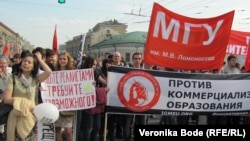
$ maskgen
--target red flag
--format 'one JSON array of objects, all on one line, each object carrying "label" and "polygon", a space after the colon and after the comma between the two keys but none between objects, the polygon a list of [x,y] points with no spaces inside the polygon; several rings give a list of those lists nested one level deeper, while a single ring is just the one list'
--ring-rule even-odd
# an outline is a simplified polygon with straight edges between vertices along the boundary
[{"label": "red flag", "polygon": [[144,59],[145,63],[154,65],[176,69],[193,70],[204,70],[219,69],[224,60],[225,53],[231,29],[233,19],[234,15],[234,11],[229,12],[212,18],[193,18],[180,15],[169,10],[154,2],[150,23],[144,53]]},{"label": "red flag", "polygon": [[226,54],[227,52],[227,54],[238,55],[246,56],[247,54],[248,41],[250,36],[250,32],[246,32],[234,30],[231,30],[227,46]]},{"label": "red flag", "polygon": [[248,47],[247,54],[245,62],[245,70],[247,73],[250,69],[250,48],[249,50],[250,44],[250,37],[248,40]]},{"label": "red flag", "polygon": [[9,56],[9,48],[7,44],[8,43],[6,43],[3,49],[3,54],[7,56]]},{"label": "red flag", "polygon": [[58,43],[57,36],[56,25],[55,28],[53,40],[53,49],[54,53],[56,53],[57,55],[58,51]]}]

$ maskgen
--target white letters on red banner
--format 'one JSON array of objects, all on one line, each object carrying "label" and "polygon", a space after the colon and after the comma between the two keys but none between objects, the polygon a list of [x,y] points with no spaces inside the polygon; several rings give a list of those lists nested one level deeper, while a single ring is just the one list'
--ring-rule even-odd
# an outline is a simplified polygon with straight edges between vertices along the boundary
[{"label": "white letters on red banner", "polygon": [[229,12],[225,14],[213,18],[201,19],[193,18],[182,16],[168,10],[156,3],[154,3],[153,9],[150,22],[149,30],[147,38],[146,45],[144,52],[144,60],[146,64],[156,65],[169,68],[178,69],[192,70],[217,69],[221,68],[223,64],[231,28],[232,23],[234,15],[234,11]]}]

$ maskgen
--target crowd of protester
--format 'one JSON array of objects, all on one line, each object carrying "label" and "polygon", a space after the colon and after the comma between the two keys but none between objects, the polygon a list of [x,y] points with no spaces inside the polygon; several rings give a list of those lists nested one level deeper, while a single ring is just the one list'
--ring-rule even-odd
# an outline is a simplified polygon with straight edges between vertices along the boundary
[{"label": "crowd of protester", "polygon": [[[107,85],[108,71],[110,66],[130,67],[138,69],[152,69],[160,71],[173,71],[185,73],[189,73],[224,74],[230,74],[245,73],[244,66],[239,66],[236,56],[232,55],[228,56],[227,61],[223,63],[221,69],[213,70],[179,70],[146,64],[143,63],[143,57],[142,53],[136,52],[132,55],[132,63],[129,63],[124,60],[120,53],[116,51],[103,60],[99,60],[90,56],[82,56],[82,63],[77,69],[77,58],[73,57],[67,52],[63,52],[56,54],[50,49],[45,49],[38,47],[31,51],[25,49],[19,54],[15,54],[12,59],[2,55],[0,57],[0,97],[6,104],[15,105],[15,107],[19,107],[22,112],[21,113],[14,110],[10,112],[7,125],[0,125],[0,134],[2,138],[7,137],[8,141],[12,141],[20,139],[27,141],[33,141],[35,137],[35,118],[33,114],[29,114],[28,119],[32,123],[24,124],[27,119],[23,119],[22,113],[31,113],[35,105],[43,102],[41,97],[40,88],[41,82],[48,78],[52,71],[56,71],[82,69],[92,68],[94,70],[95,86],[104,88],[107,93],[109,89]],[[122,139],[125,141],[130,141],[133,136],[132,131],[133,125],[137,124],[146,125],[149,115],[136,115],[108,114],[107,125],[107,140],[114,141],[116,137]],[[88,113],[87,110],[82,110],[81,114],[82,120],[76,122],[82,125],[77,135],[77,140],[82,141],[103,141],[105,136],[104,133],[105,128],[104,124],[105,110],[98,113],[92,114]],[[190,119],[194,120],[197,125],[214,125],[218,124],[227,125],[248,124],[248,118],[239,116],[201,116],[162,116],[159,124],[168,125],[187,125]],[[73,116],[64,116],[60,114],[59,119],[55,122],[56,132],[55,131],[56,141],[60,141],[64,140],[69,141],[73,141]],[[24,122],[22,128],[18,123],[21,118]],[[13,86],[13,82],[15,82],[15,87]],[[21,131],[24,126],[25,128]]]}]

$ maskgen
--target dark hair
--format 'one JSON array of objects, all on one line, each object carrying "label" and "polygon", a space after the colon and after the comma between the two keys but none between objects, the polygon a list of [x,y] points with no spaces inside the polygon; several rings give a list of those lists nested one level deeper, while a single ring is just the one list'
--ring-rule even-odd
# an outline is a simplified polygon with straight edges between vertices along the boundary
[{"label": "dark hair", "polygon": [[[96,60],[92,57],[91,56],[87,56],[85,59],[84,63],[82,67],[82,69],[92,68],[94,64],[94,63]],[[95,71],[94,69],[94,78],[96,82],[97,85],[101,84],[100,83],[98,79],[98,78],[101,74],[98,72],[98,68],[97,67]]]},{"label": "dark hair", "polygon": [[33,54],[37,52],[40,52],[42,56],[42,58],[45,58],[46,57],[46,53],[45,49],[44,49],[41,47],[37,47],[33,50],[32,51]]},{"label": "dark hair", "polygon": [[[20,62],[21,63],[15,64],[12,66],[12,74],[17,75],[18,75],[21,70],[20,68],[22,61],[22,60]],[[20,58],[23,59],[27,56],[29,56],[33,54],[28,50],[23,50],[21,53],[20,57],[22,57]]]},{"label": "dark hair", "polygon": [[32,53],[31,52],[30,50],[22,50],[20,57],[23,59],[24,58],[28,55]]},{"label": "dark hair", "polygon": [[113,55],[111,53],[109,56],[108,54],[108,59],[112,59],[113,57]]},{"label": "dark hair", "polygon": [[102,61],[102,65],[101,69],[103,73],[105,76],[106,78],[107,76],[108,68],[106,68],[106,64],[108,63],[112,64],[111,63],[110,59],[105,59]]},{"label": "dark hair", "polygon": [[[80,69],[83,68],[83,65],[85,61],[86,57],[87,56],[82,56],[82,58],[80,66],[76,66]],[[79,59],[77,62],[78,65],[79,61],[78,63]]]},{"label": "dark hair", "polygon": [[134,53],[133,53],[132,57],[133,59],[135,55],[141,55],[142,57],[142,53],[136,52]]},{"label": "dark hair", "polygon": [[84,64],[83,62],[82,68],[92,68],[93,65],[95,60],[93,57],[89,56],[88,55],[85,59]]},{"label": "dark hair", "polygon": [[241,70],[245,70],[245,66],[243,66],[242,65]]},{"label": "dark hair", "polygon": [[240,69],[240,63],[236,62],[235,67]]},{"label": "dark hair", "polygon": [[21,58],[20,54],[18,53],[17,53],[13,55],[13,58]]},{"label": "dark hair", "polygon": [[[24,59],[28,57],[32,57],[33,59],[33,68],[31,72],[31,74],[32,78],[36,78],[38,73],[39,68],[39,64],[36,56],[32,54],[30,54],[26,55],[23,59]],[[24,70],[20,69],[18,70],[20,71],[16,72],[16,76],[17,75],[20,77],[23,71]],[[21,66],[22,61],[20,64]]]},{"label": "dark hair", "polygon": [[234,55],[230,55],[227,57],[227,61],[229,61],[233,59],[234,59],[238,58]]},{"label": "dark hair", "polygon": [[158,70],[158,66],[155,65],[151,68],[154,70]]},{"label": "dark hair", "polygon": [[45,49],[46,54],[46,58],[47,58],[54,55],[55,54],[52,49],[46,48],[48,49]]}]

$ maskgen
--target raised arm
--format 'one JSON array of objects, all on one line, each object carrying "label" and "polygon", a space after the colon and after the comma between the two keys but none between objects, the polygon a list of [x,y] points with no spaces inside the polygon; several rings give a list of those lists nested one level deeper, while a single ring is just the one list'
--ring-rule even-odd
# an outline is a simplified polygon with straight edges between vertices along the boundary
[{"label": "raised arm", "polygon": [[43,71],[40,75],[39,73],[37,77],[40,83],[41,82],[42,82],[48,78],[52,72],[52,71],[48,65],[46,64],[44,60],[42,60],[42,56],[41,56],[40,52],[36,52],[35,54],[41,67],[43,68]]},{"label": "raised arm", "polygon": [[100,75],[99,75],[98,79],[102,84],[107,85],[107,81]]}]

